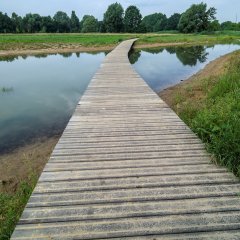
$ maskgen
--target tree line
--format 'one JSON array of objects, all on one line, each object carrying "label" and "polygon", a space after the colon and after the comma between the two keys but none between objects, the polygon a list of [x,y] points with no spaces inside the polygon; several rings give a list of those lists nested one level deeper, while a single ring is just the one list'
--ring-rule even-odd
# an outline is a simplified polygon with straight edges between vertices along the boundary
[{"label": "tree line", "polygon": [[0,12],[0,33],[76,33],[80,32],[85,33],[98,32],[107,33],[120,33],[124,32],[131,33],[138,33],[157,32],[167,30],[176,30],[185,33],[189,33],[207,31],[230,30],[240,30],[240,23],[234,23],[230,21],[224,22],[221,25],[215,17],[216,13],[216,9],[212,7],[208,9],[206,3],[194,4],[183,13],[175,13],[168,18],[164,13],[155,13],[143,17],[139,9],[135,6],[129,6],[125,11],[120,3],[114,3],[109,5],[101,21],[91,15],[86,15],[80,20],[73,10],[70,17],[64,11],[58,11],[53,17],[49,16],[41,16],[38,14],[29,13],[22,17],[13,12],[11,16]]}]

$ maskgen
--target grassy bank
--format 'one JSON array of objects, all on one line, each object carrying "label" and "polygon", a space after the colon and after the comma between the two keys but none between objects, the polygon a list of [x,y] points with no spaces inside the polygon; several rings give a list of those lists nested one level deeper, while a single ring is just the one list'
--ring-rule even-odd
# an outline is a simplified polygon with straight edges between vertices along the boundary
[{"label": "grassy bank", "polygon": [[177,43],[196,44],[205,43],[209,44],[214,43],[233,43],[231,42],[239,43],[240,37],[240,32],[227,32],[229,33],[225,33],[205,34],[172,34],[161,36],[161,34],[159,35],[142,35],[139,40],[138,43],[139,45],[144,44],[168,43]]},{"label": "grassy bank", "polygon": [[0,239],[2,240],[9,239],[16,225],[36,183],[38,178],[50,156],[52,151],[58,140],[58,137],[54,137],[47,139],[43,139],[31,144],[25,146],[18,149],[11,153],[3,155],[0,155]]},{"label": "grassy bank", "polygon": [[[191,128],[206,144],[209,151],[215,155],[218,163],[222,165],[227,166],[229,170],[233,171],[236,175],[240,177],[240,50],[227,58],[227,61],[217,73],[210,76],[198,77],[194,80],[188,82],[173,88],[166,98],[167,96],[163,93],[159,95],[170,105]],[[215,67],[220,68],[217,64]]]},{"label": "grassy bank", "polygon": [[226,32],[228,33],[220,32],[222,33],[208,34],[183,34],[175,33],[141,34],[71,34],[0,34],[0,50],[3,51],[35,50],[44,49],[64,49],[68,48],[72,50],[77,49],[84,50],[85,47],[87,51],[93,48],[113,47],[120,42],[127,39],[138,37],[139,41],[137,42],[136,46],[146,45],[150,46],[156,44],[167,44],[184,43],[188,44],[211,43],[222,43],[239,42],[240,36],[240,32]]},{"label": "grassy bank", "polygon": [[26,181],[22,181],[17,189],[18,190],[14,193],[0,193],[0,238],[1,240],[5,240],[10,239],[12,233],[15,227],[30,196],[37,181],[37,179],[36,175],[31,175]]}]

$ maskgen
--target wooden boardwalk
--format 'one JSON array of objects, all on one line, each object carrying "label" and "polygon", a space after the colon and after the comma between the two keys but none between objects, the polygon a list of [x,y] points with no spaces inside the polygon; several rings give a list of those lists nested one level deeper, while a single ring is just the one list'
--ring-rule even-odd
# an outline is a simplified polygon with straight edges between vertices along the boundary
[{"label": "wooden boardwalk", "polygon": [[240,239],[240,183],[235,177],[224,169],[210,163],[210,158],[206,152],[202,143],[180,119],[148,86],[134,70],[128,60],[128,52],[135,40],[130,40],[122,43],[113,51],[109,54],[93,78],[63,134],[42,174],[36,187],[13,234],[12,239],[145,239]]}]

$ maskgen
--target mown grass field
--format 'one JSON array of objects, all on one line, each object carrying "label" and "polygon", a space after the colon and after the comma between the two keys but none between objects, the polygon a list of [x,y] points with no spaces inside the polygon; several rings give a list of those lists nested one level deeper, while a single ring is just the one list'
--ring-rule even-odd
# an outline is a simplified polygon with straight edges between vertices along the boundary
[{"label": "mown grass field", "polygon": [[60,48],[69,45],[71,48],[71,44],[86,47],[99,47],[104,46],[115,45],[120,42],[127,39],[133,38],[136,35],[124,34],[2,34],[0,37],[0,50],[23,49],[35,49],[48,48],[54,46]]},{"label": "mown grass field", "polygon": [[162,33],[146,34],[0,34],[0,50],[42,49],[50,48],[54,47],[56,48],[76,46],[89,47],[94,47],[113,46],[122,41],[127,39],[134,38],[140,38],[136,45],[146,44],[150,46],[151,44],[182,43],[194,44],[207,43],[219,43],[240,42],[240,32],[233,32],[229,31],[227,32],[222,32],[211,34],[190,34],[168,33],[166,32]]},{"label": "mown grass field", "polygon": [[156,35],[141,35],[138,44],[145,44],[166,43],[189,43],[193,44],[214,43],[230,43],[234,42],[238,43],[240,40],[240,32],[229,32],[227,33],[221,32],[217,33],[211,34],[178,34],[160,35],[162,34]]}]

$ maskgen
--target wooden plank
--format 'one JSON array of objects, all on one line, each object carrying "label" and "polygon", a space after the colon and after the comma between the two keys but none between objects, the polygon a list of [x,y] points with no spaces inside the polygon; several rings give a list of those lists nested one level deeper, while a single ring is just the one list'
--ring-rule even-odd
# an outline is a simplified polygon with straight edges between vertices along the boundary
[{"label": "wooden plank", "polygon": [[42,174],[34,191],[13,234],[12,239],[137,239],[240,239],[240,199],[238,195],[240,191],[240,181],[225,169],[211,163],[213,159],[206,151],[203,144],[171,109],[158,97],[135,71],[129,63],[128,52],[135,40],[129,40],[121,43],[115,50],[108,54],[93,78],[77,107]]}]

